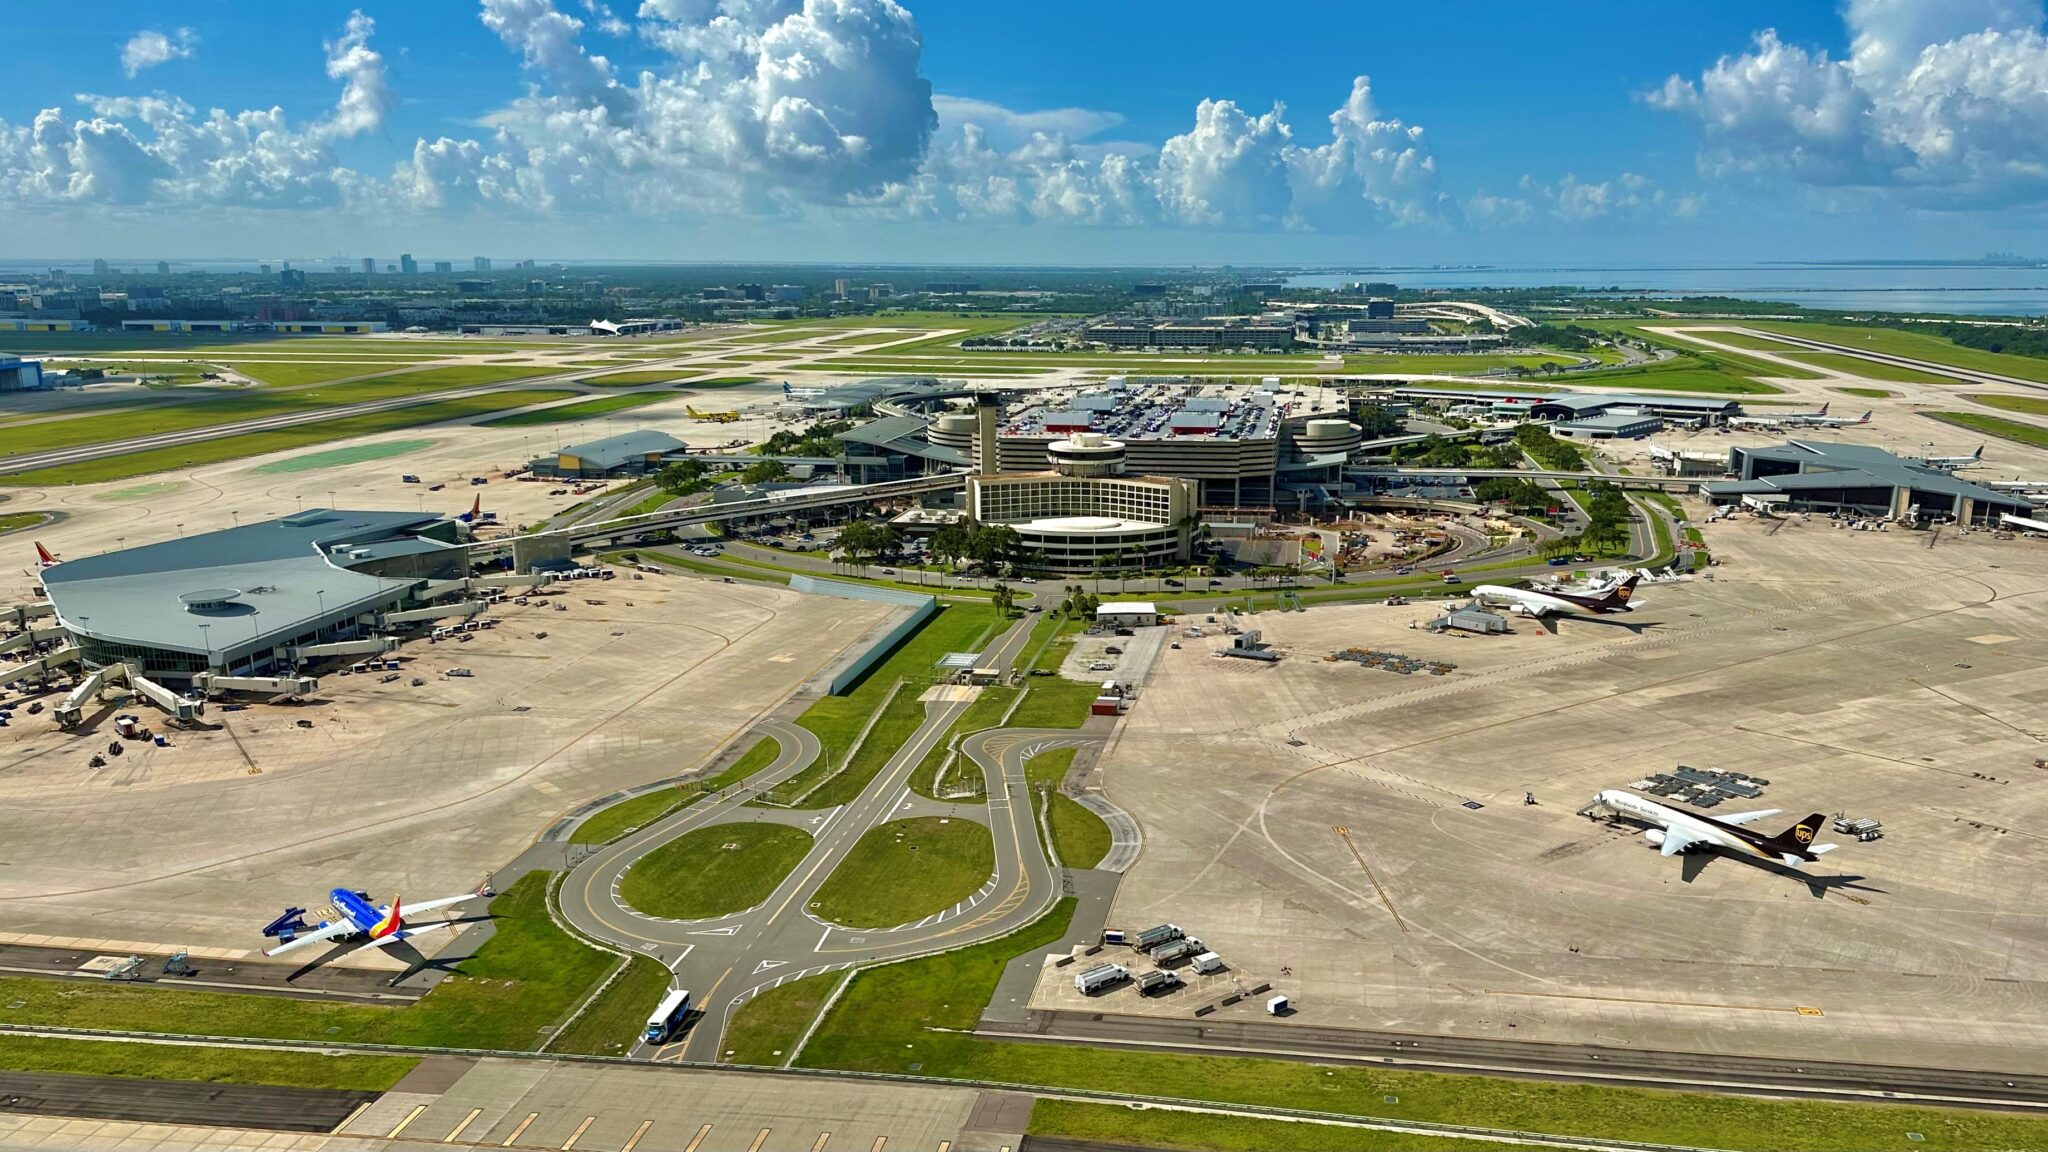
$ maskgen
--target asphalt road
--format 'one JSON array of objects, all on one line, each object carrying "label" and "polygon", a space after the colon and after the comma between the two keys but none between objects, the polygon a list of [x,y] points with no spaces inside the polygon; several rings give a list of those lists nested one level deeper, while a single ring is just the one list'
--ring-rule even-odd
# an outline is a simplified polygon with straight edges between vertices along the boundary
[{"label": "asphalt road", "polygon": [[[747,807],[745,801],[804,771],[821,753],[816,737],[794,724],[770,718],[754,730],[777,738],[781,754],[766,770],[712,798],[605,847],[578,864],[562,884],[559,901],[565,918],[580,932],[661,959],[692,992],[700,1013],[683,1037],[652,1052],[642,1045],[634,1054],[664,1060],[716,1061],[723,1052],[722,1035],[733,1011],[755,994],[791,979],[960,947],[1008,933],[1035,918],[1060,892],[1036,832],[1034,803],[1025,786],[1024,761],[1041,750],[1098,740],[1078,731],[990,730],[962,740],[962,750],[982,769],[989,786],[985,805],[951,805],[918,797],[907,788],[910,775],[971,704],[960,701],[927,704],[925,719],[854,802],[831,809],[793,810]],[[945,815],[985,822],[991,829],[997,863],[990,882],[972,897],[917,922],[884,929],[851,929],[828,923],[807,911],[813,897],[867,830],[886,821],[917,815]],[[770,820],[802,828],[814,836],[813,848],[762,904],[742,912],[698,921],[676,921],[644,916],[618,898],[619,877],[639,858],[685,834],[719,824]],[[1009,668],[1024,651],[1033,618],[1026,616],[995,641],[979,663]]]},{"label": "asphalt road", "polygon": [[378,1092],[348,1091],[0,1071],[0,1111],[59,1116],[307,1132],[329,1132],[361,1105],[376,1099]]}]

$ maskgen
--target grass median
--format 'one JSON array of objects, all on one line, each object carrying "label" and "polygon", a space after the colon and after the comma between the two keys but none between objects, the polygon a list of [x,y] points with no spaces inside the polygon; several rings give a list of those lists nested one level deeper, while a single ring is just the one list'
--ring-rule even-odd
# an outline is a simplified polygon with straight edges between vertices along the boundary
[{"label": "grass median", "polygon": [[648,957],[636,954],[628,957],[627,968],[548,1045],[549,1052],[588,1055],[625,1055],[642,1037],[646,1020],[673,982],[673,975],[665,966]]},{"label": "grass median", "polygon": [[619,899],[643,915],[672,920],[701,920],[740,912],[763,902],[812,848],[813,838],[802,829],[766,822],[716,824],[687,833],[638,858],[620,879]]},{"label": "grass median", "polygon": [[518,412],[480,422],[482,426],[531,426],[582,421],[674,398],[664,393],[638,393],[594,398],[585,401],[529,411]]},{"label": "grass median", "polygon": [[995,871],[993,836],[984,824],[964,818],[918,817],[880,824],[866,832],[818,890],[808,911],[822,919],[851,928],[885,928],[911,923],[946,910],[976,893]]},{"label": "grass median", "polygon": [[1803,363],[1865,379],[1905,383],[1936,384],[1958,384],[1962,382],[1954,378],[1930,373],[1910,367],[1870,359],[1845,353],[1795,351],[1788,354]]},{"label": "grass median", "polygon": [[722,1041],[727,1046],[721,1058],[728,1063],[780,1067],[796,1048],[796,1043],[835,988],[847,978],[848,972],[824,973],[788,982],[752,997],[731,1016]]},{"label": "grass median", "polygon": [[2048,416],[2048,400],[2040,397],[1997,394],[1970,393],[1966,397],[1975,402],[1998,409],[2032,415]]},{"label": "grass median", "polygon": [[1504,1146],[1496,1141],[1430,1136],[1314,1123],[1212,1113],[1153,1109],[1137,1110],[1115,1104],[1094,1104],[1071,1100],[1039,1099],[1032,1109],[1029,1136],[1047,1139],[1056,1138],[1117,1148],[1139,1147],[1195,1152],[1268,1152],[1277,1148],[1295,1152],[1498,1152]]},{"label": "grass median", "polygon": [[0,1068],[10,1071],[248,1085],[267,1085],[339,1090],[383,1091],[392,1087],[419,1062],[412,1056],[336,1054],[135,1042],[111,1042],[0,1034]]},{"label": "grass median", "polygon": [[2048,448],[2048,427],[1977,413],[1944,411],[1921,413],[1940,421],[1992,436],[2037,448]]},{"label": "grass median", "polygon": [[214,439],[38,469],[0,478],[0,484],[11,486],[44,486],[98,482],[139,476],[183,467],[205,465],[417,426],[471,418],[577,395],[567,390],[533,389],[479,394],[306,423],[284,428],[226,436]]}]

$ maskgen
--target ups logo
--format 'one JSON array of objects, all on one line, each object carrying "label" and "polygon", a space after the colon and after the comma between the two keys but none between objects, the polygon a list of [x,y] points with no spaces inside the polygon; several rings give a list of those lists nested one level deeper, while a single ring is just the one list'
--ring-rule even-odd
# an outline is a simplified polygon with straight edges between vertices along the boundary
[{"label": "ups logo", "polygon": [[1814,838],[1815,830],[1809,826],[1802,824],[1795,827],[1793,831],[1793,838],[1802,845],[1810,844]]},{"label": "ups logo", "polygon": [[1617,589],[1617,593],[1618,599],[1624,602],[1628,601],[1632,595],[1633,589],[1627,586],[1623,586]]}]

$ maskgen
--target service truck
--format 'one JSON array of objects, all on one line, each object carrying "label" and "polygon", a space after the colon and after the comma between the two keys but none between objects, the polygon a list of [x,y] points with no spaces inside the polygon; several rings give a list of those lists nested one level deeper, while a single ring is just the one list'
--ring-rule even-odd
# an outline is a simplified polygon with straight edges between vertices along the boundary
[{"label": "service truck", "polygon": [[1129,977],[1129,971],[1125,967],[1115,964],[1103,964],[1085,970],[1074,977],[1074,983],[1077,990],[1085,995],[1092,995]]},{"label": "service truck", "polygon": [[1178,939],[1184,935],[1182,929],[1170,923],[1155,926],[1139,932],[1130,942],[1138,951],[1148,951],[1167,942]]}]

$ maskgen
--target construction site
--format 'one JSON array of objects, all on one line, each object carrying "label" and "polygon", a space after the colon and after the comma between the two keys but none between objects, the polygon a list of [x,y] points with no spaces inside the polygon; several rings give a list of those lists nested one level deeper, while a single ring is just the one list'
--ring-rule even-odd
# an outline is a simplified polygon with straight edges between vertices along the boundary
[{"label": "construction site", "polygon": [[[1230,965],[1151,995],[1076,990],[1071,967],[1046,966],[1034,1008],[1224,1023],[1264,1016],[1260,984],[1292,995],[1292,1023],[1404,1032],[1785,1056],[1824,1050],[1837,1059],[2031,1071],[2048,1070],[2048,938],[2041,933],[2048,794],[2040,747],[2048,722],[2038,656],[2048,638],[2048,554],[2025,540],[1829,531],[1828,520],[1743,518],[1708,526],[1706,541],[1723,564],[1692,580],[1644,587],[1625,631],[1594,618],[1486,635],[1426,630],[1435,604],[1330,606],[1235,616],[1236,632],[1184,619],[1096,771],[1093,784],[1143,826],[1144,852],[1122,880],[1110,925],[1182,924]],[[1812,809],[1842,816],[1842,850],[1800,870],[1724,857],[1664,858],[1636,826],[1579,815],[1596,791],[1645,783],[1669,795],[1727,791],[1740,807],[1768,780],[1769,831]],[[1254,630],[1277,661],[1216,659]]]}]

